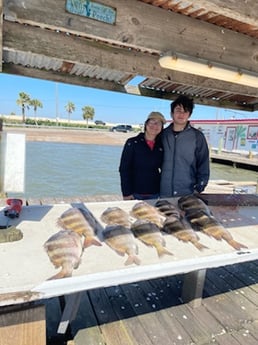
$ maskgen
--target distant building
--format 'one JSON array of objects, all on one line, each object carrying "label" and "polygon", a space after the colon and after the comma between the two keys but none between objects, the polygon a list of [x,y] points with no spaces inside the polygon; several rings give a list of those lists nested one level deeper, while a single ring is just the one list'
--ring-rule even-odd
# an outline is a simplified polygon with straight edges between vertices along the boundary
[{"label": "distant building", "polygon": [[196,128],[200,129],[204,134],[207,140],[209,147],[214,148],[220,149],[228,151],[250,151],[258,153],[258,119],[244,119],[246,120],[238,119],[233,119],[231,120],[191,120],[191,124]]}]

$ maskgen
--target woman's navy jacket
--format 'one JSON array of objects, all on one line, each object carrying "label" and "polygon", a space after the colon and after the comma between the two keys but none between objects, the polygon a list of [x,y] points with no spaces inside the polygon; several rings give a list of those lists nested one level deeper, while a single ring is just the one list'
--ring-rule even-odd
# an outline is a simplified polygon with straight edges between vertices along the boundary
[{"label": "woman's navy jacket", "polygon": [[123,196],[127,196],[135,193],[142,194],[155,194],[159,193],[160,187],[160,171],[163,159],[163,149],[160,137],[157,137],[153,150],[150,149],[145,140],[144,133],[141,133],[136,136],[128,139],[125,144],[122,152],[119,169],[121,184],[121,188]]}]

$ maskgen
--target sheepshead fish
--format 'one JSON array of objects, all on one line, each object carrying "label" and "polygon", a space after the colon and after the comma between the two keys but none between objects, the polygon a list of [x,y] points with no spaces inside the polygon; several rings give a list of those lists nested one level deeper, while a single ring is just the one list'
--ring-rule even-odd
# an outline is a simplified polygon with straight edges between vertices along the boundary
[{"label": "sheepshead fish", "polygon": [[158,256],[161,257],[166,254],[169,255],[173,255],[170,251],[165,248],[165,240],[161,232],[159,227],[155,224],[150,222],[147,220],[140,219],[138,220],[137,220],[132,224],[131,229],[135,237],[137,238],[147,245],[156,248]]},{"label": "sheepshead fish", "polygon": [[83,238],[77,233],[71,230],[61,230],[50,237],[44,244],[44,248],[48,255],[50,260],[56,269],[62,267],[60,272],[48,279],[48,280],[61,278],[73,276],[72,275],[73,270],[78,268],[81,261],[81,257],[83,253]]},{"label": "sheepshead fish", "polygon": [[195,210],[199,210],[201,209],[205,211],[206,213],[211,215],[211,211],[207,205],[206,206],[205,202],[196,196],[191,194],[191,195],[184,196],[179,199],[178,201],[178,205],[180,209],[186,212],[189,212]]},{"label": "sheepshead fish", "polygon": [[105,243],[111,247],[115,251],[120,255],[123,256],[126,254],[129,256],[125,262],[125,265],[129,265],[134,263],[138,265],[140,264],[140,260],[138,256],[138,246],[133,235],[132,231],[128,228],[121,225],[108,225],[103,231],[103,236]]},{"label": "sheepshead fish", "polygon": [[108,207],[101,215],[101,220],[108,225],[112,225],[116,224],[121,225],[126,227],[130,227],[131,224],[130,219],[130,215],[125,211],[119,207]]},{"label": "sheepshead fish", "polygon": [[155,207],[166,217],[173,216],[177,217],[179,219],[181,216],[180,211],[177,207],[167,200],[163,199],[164,200],[159,200],[155,203]]},{"label": "sheepshead fish", "polygon": [[198,250],[202,250],[206,248],[208,248],[207,247],[199,242],[199,237],[193,229],[189,226],[188,226],[182,221],[175,216],[168,216],[164,223],[163,227],[163,231],[174,236],[179,240],[185,242],[189,242],[193,244]]},{"label": "sheepshead fish", "polygon": [[84,216],[82,213],[78,208],[70,208],[61,215],[58,219],[57,224],[62,228],[67,230],[71,230],[75,232],[80,235],[85,237],[84,243],[84,247],[87,247],[91,245],[101,246],[102,245],[100,241],[95,238],[95,230],[92,225],[92,219],[87,219],[86,214]]},{"label": "sheepshead fish", "polygon": [[134,218],[139,219],[144,219],[155,224],[159,227],[161,228],[163,224],[164,218],[157,208],[151,205],[144,201],[140,201],[142,202],[137,202],[133,207],[130,213]]},{"label": "sheepshead fish", "polygon": [[202,231],[206,234],[218,240],[225,240],[228,244],[234,248],[234,249],[239,250],[242,248],[246,248],[248,247],[234,240],[230,232],[213,216],[209,214],[208,214],[203,210],[199,210],[199,211],[186,213],[186,218],[195,229]]}]

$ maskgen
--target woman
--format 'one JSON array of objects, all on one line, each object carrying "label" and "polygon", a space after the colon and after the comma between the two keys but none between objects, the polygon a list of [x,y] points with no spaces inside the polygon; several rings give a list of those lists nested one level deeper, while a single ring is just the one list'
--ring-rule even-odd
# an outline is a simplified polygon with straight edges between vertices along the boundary
[{"label": "woman", "polygon": [[163,159],[163,149],[160,136],[166,121],[163,115],[159,112],[151,112],[144,124],[144,133],[140,133],[136,136],[128,139],[125,144],[122,153],[119,169],[123,199],[128,200],[138,199],[142,200],[147,199],[154,199],[159,197],[160,183],[160,171]]}]

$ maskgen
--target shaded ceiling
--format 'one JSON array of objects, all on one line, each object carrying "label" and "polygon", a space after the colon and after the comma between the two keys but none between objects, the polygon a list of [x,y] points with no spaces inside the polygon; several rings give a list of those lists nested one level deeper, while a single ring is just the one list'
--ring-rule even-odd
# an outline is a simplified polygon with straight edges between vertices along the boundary
[{"label": "shaded ceiling", "polygon": [[[41,0],[14,0],[10,1],[0,0],[2,16],[1,26],[2,64],[2,72],[77,85],[139,95],[173,100],[179,94],[185,94],[194,98],[197,104],[249,111],[258,110],[258,77],[256,88],[161,68],[159,64],[159,58],[164,52],[172,51],[221,63],[258,74],[258,2],[254,0],[237,1],[205,0],[195,1],[181,0],[107,0],[95,1],[113,9],[116,16],[114,25],[67,11],[66,5],[74,6],[87,5],[85,0],[45,0],[43,5]],[[137,76],[142,77],[140,81],[134,82]]]}]

